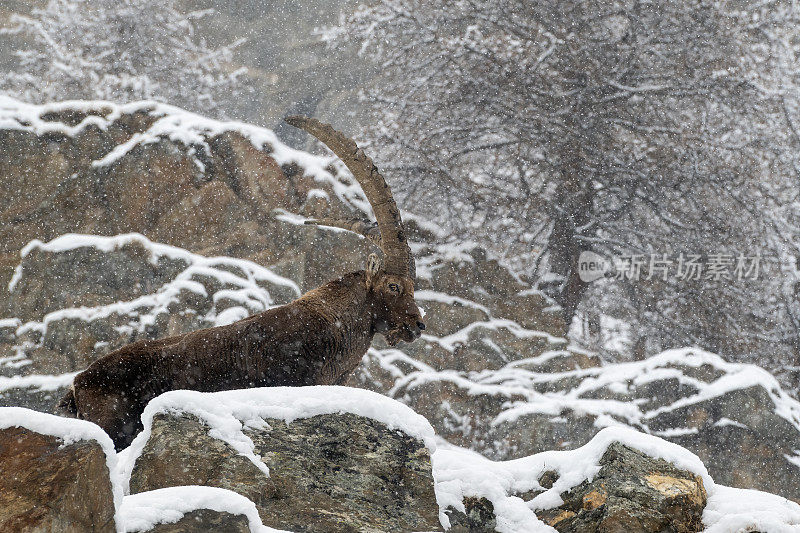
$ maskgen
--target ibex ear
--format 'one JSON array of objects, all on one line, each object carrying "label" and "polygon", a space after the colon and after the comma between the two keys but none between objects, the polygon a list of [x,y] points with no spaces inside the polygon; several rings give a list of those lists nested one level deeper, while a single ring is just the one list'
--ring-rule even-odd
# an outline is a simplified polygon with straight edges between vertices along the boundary
[{"label": "ibex ear", "polygon": [[371,287],[373,284],[374,279],[375,279],[382,268],[382,260],[374,253],[369,255],[366,266],[366,279],[367,287]]}]

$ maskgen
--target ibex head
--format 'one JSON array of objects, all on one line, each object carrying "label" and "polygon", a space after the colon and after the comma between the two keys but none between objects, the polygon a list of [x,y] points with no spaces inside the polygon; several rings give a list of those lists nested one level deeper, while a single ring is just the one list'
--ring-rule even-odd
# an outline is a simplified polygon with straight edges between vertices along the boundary
[{"label": "ibex head", "polygon": [[425,327],[421,314],[414,299],[414,286],[416,275],[414,260],[406,238],[400,213],[387,184],[371,160],[353,141],[331,127],[314,119],[298,116],[285,118],[288,124],[302,129],[313,135],[331,149],[345,164],[361,186],[374,211],[377,223],[357,219],[345,220],[330,219],[310,220],[305,223],[336,227],[362,234],[379,247],[383,254],[382,260],[375,254],[370,255],[365,270],[365,282],[370,298],[376,330],[383,333],[388,343],[394,345],[401,340],[410,342],[418,338]]}]

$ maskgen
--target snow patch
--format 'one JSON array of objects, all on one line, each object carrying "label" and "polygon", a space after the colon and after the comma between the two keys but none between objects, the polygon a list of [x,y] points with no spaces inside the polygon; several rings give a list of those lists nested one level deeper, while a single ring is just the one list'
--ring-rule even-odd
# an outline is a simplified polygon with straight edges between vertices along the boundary
[{"label": "snow patch", "polygon": [[[16,334],[21,335],[28,331],[37,331],[44,335],[50,323],[62,320],[75,319],[88,322],[105,318],[114,314],[132,317],[131,330],[143,331],[149,325],[155,323],[157,316],[168,312],[170,304],[178,302],[182,291],[192,292],[204,297],[208,296],[205,287],[199,280],[212,278],[225,288],[213,295],[214,306],[202,319],[214,325],[224,325],[248,315],[270,309],[274,300],[262,285],[267,283],[287,288],[298,296],[302,295],[299,286],[290,279],[277,275],[268,269],[250,261],[226,257],[204,257],[180,248],[152,242],[141,234],[133,233],[109,237],[91,235],[67,234],[46,243],[34,239],[20,251],[23,258],[35,250],[53,253],[65,252],[81,248],[91,248],[107,253],[134,243],[144,248],[150,255],[150,261],[156,265],[161,258],[181,261],[187,265],[176,277],[153,292],[128,301],[120,301],[106,305],[60,309],[47,314],[40,320],[17,325]],[[241,306],[219,311],[216,304],[223,298],[241,303]],[[17,272],[9,285],[9,290],[13,291],[22,275],[23,262],[17,268]],[[11,319],[6,321],[9,325],[19,323]]]},{"label": "snow patch", "polygon": [[567,343],[566,339],[552,335],[547,332],[527,329],[512,320],[499,318],[491,318],[488,320],[474,322],[454,333],[443,337],[438,337],[428,334],[424,334],[420,337],[425,341],[437,343],[445,349],[452,352],[461,344],[466,344],[469,340],[470,334],[477,329],[485,329],[497,331],[501,329],[506,330],[518,338],[522,339],[539,338],[545,339],[550,344]]},{"label": "snow patch", "polygon": [[706,526],[705,533],[725,533],[755,531],[774,533],[797,533],[800,529],[800,506],[782,497],[763,492],[715,485],[709,492],[707,505],[702,518]]},{"label": "snow patch", "polygon": [[744,429],[749,429],[747,425],[741,423],[726,417],[722,417],[713,424],[714,427],[719,427],[732,426]]},{"label": "snow patch", "polygon": [[266,533],[277,533],[281,531],[263,525],[255,505],[252,501],[241,495],[229,490],[215,487],[199,486],[176,486],[125,496],[116,516],[118,532],[131,533],[147,531],[159,524],[177,523],[185,514],[198,509],[209,509],[214,511],[247,516],[251,532]]},{"label": "snow patch", "polygon": [[699,430],[695,427],[687,428],[669,428],[664,430],[658,431],[653,431],[653,434],[665,438],[685,436],[689,435],[698,434]]},{"label": "snow patch", "polygon": [[414,296],[416,300],[431,301],[452,305],[457,304],[466,307],[472,308],[483,312],[488,316],[492,316],[488,308],[474,301],[451,295],[444,293],[431,290],[420,290],[415,292]]},{"label": "snow patch", "polygon": [[74,378],[79,372],[73,372],[59,375],[52,375],[32,374],[24,376],[20,375],[15,375],[8,377],[4,376],[0,376],[0,392],[12,389],[23,388],[33,389],[41,391],[52,391],[69,386],[72,382]]}]

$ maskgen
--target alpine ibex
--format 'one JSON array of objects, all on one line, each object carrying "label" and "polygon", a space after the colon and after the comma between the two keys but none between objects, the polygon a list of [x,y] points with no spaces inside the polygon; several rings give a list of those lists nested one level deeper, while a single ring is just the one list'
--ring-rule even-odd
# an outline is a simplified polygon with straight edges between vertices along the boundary
[{"label": "alpine ibex", "polygon": [[158,340],[144,340],[123,347],[97,360],[74,378],[71,389],[58,405],[60,411],[96,423],[108,433],[118,449],[125,448],[142,428],[141,415],[149,400],[169,390],[188,389],[208,392],[250,387],[340,384],[360,362],[376,333],[382,333],[389,344],[394,345],[401,340],[412,343],[425,327],[414,297],[415,265],[405,234],[400,214],[387,184],[371,160],[349,139],[329,125],[304,117],[293,116],[286,119],[289,124],[304,129],[326,144],[346,165],[360,184],[373,209],[378,224],[354,220],[345,221],[326,219],[308,222],[315,224],[334,226],[362,233],[383,251],[382,261],[374,254],[370,255],[365,270],[351,273],[307,293],[295,301],[225,326],[209,328]]}]

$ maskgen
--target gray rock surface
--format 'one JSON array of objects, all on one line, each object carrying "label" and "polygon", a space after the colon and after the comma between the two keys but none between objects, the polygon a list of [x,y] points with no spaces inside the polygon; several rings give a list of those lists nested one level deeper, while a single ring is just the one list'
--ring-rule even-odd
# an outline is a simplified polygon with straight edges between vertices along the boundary
[{"label": "gray rock surface", "polygon": [[246,516],[223,512],[219,512],[207,509],[199,509],[186,513],[179,521],[172,523],[161,523],[150,529],[145,533],[206,533],[210,532],[219,533],[252,533]]},{"label": "gray rock surface", "polygon": [[613,443],[607,450],[599,462],[602,468],[592,481],[586,481],[561,496],[565,503],[558,508],[538,512],[537,516],[561,533],[572,533],[592,531],[614,533],[685,533],[703,531],[702,514],[706,504],[707,496],[702,480],[694,474],[679,469],[664,460],[652,458],[619,443]]},{"label": "gray rock surface", "polygon": [[229,489],[250,499],[256,504],[264,524],[275,528],[311,532],[360,531],[428,531],[440,529],[429,455],[423,443],[372,420],[346,413],[338,415],[321,415],[287,424],[281,420],[267,419],[270,428],[244,431],[254,441],[255,451],[269,468],[269,477],[225,443],[210,436],[207,427],[195,418],[185,415],[158,415],[154,418],[152,434],[133,470],[130,485],[132,494],[171,486],[199,484]]},{"label": "gray rock surface", "polygon": [[484,498],[466,497],[463,502],[466,511],[462,512],[449,507],[445,512],[450,521],[450,527],[447,531],[450,533],[488,533],[496,531],[497,522],[494,512],[494,506],[488,499]]}]

